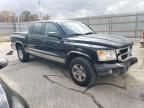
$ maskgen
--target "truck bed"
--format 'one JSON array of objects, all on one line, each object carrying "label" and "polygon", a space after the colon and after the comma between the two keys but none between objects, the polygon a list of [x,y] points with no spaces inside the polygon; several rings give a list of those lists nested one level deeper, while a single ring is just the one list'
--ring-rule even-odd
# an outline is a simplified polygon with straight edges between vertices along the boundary
[{"label": "truck bed", "polygon": [[11,45],[13,49],[16,49],[16,44],[14,43],[18,42],[21,43],[22,41],[23,45],[26,45],[27,42],[26,37],[28,33],[29,32],[14,32],[13,34],[12,32],[11,39]]}]

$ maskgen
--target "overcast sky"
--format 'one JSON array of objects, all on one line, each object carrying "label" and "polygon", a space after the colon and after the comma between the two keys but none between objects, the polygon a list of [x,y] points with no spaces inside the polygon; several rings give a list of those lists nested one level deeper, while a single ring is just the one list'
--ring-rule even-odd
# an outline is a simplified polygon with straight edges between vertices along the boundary
[{"label": "overcast sky", "polygon": [[[66,18],[77,17],[94,16],[107,14],[111,14],[133,12],[140,12],[144,11],[144,0],[41,0],[41,5],[42,15],[48,14],[52,17],[59,18]],[[20,14],[23,10],[28,10],[34,13],[39,14],[39,10],[38,0],[0,0],[0,11],[3,10],[9,10],[15,12],[16,14]]]}]

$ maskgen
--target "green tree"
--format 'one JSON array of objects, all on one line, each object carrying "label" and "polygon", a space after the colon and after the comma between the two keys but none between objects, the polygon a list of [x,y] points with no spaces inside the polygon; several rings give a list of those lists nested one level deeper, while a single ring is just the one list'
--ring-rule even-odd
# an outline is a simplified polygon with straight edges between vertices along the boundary
[{"label": "green tree", "polygon": [[39,19],[38,15],[34,14],[32,15],[31,15],[29,20],[32,21],[37,21]]},{"label": "green tree", "polygon": [[20,22],[34,21],[38,20],[38,15],[34,14],[30,14],[32,13],[30,12],[26,10],[27,11],[23,11],[20,16]]},{"label": "green tree", "polygon": [[49,20],[50,18],[51,17],[47,14],[48,15],[43,16],[43,20]]},{"label": "green tree", "polygon": [[23,11],[20,16],[20,20],[19,18],[20,22],[24,22],[29,21],[29,20],[31,13],[28,11]]}]

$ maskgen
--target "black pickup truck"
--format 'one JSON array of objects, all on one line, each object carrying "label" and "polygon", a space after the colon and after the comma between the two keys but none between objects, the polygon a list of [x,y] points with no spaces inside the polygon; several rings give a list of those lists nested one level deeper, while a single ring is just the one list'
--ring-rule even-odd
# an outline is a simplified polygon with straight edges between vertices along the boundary
[{"label": "black pickup truck", "polygon": [[40,21],[34,22],[30,25],[28,33],[13,33],[11,36],[11,44],[12,48],[17,50],[18,58],[19,56],[20,61],[24,62],[29,61],[29,55],[32,55],[56,61],[57,62],[64,63],[65,65],[69,70],[70,74],[72,78],[75,83],[81,86],[87,86],[91,84],[95,83],[97,76],[103,75],[118,74],[122,74],[126,72],[130,66],[136,63],[137,62],[137,58],[136,57],[132,57],[132,50],[133,42],[129,39],[125,38],[121,36],[116,36],[112,35],[102,34],[94,32],[91,28],[84,24],[76,21],[68,20],[50,20],[48,21]]}]

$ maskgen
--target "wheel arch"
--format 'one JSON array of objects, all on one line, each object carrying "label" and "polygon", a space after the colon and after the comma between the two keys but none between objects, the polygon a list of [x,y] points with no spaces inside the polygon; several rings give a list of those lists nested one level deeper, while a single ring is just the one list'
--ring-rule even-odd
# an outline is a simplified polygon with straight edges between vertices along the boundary
[{"label": "wheel arch", "polygon": [[18,41],[15,42],[15,45],[17,50],[18,46],[22,46],[24,49],[24,46],[22,42]]},{"label": "wheel arch", "polygon": [[92,62],[92,58],[87,54],[83,52],[77,51],[71,51],[67,53],[67,57],[65,62],[66,66],[67,69],[69,65],[69,64],[73,58],[77,57],[81,57],[79,56],[84,57],[86,58]]}]

